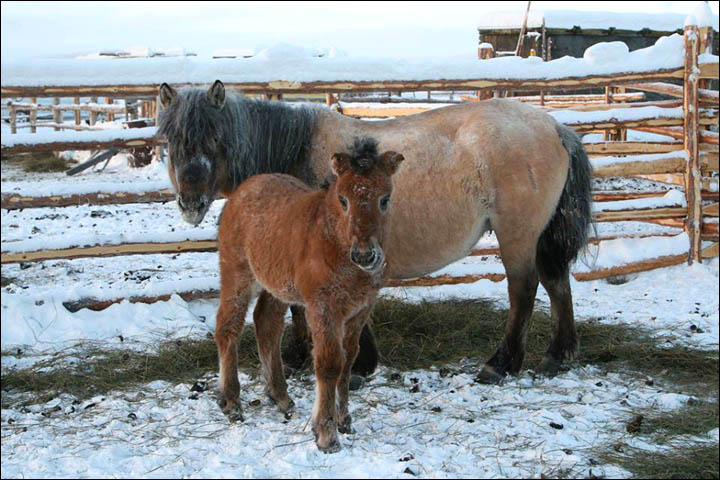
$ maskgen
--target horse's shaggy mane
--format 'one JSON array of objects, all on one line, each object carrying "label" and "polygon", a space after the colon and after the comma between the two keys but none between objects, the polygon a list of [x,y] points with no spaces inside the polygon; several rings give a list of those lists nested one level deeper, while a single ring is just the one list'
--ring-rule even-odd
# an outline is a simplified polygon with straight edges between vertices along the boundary
[{"label": "horse's shaggy mane", "polygon": [[225,103],[220,109],[210,102],[206,89],[181,89],[166,109],[161,112],[158,124],[158,133],[165,136],[175,153],[174,157],[178,163],[174,168],[181,168],[183,163],[191,160],[194,153],[214,152],[218,155],[210,160],[225,162],[232,190],[250,176],[262,173],[287,173],[295,166],[307,161],[317,110],[313,107],[294,107],[282,103],[248,99],[232,92],[227,91]]}]

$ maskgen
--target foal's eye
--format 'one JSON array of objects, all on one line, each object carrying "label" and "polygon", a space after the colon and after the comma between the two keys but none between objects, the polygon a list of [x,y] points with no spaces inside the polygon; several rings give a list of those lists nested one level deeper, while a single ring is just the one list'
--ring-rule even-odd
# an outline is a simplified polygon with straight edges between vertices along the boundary
[{"label": "foal's eye", "polygon": [[343,210],[347,211],[348,207],[348,203],[346,198],[342,196],[339,196],[339,201],[343,208]]},{"label": "foal's eye", "polygon": [[389,205],[390,200],[390,196],[386,195],[381,198],[379,204],[380,210],[384,212],[385,211],[386,211]]}]

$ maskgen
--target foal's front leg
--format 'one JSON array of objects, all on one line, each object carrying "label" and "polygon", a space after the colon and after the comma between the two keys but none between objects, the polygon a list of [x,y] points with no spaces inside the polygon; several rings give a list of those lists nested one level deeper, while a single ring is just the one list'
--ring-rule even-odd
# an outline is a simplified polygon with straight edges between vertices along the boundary
[{"label": "foal's front leg", "polygon": [[247,308],[251,295],[251,288],[253,281],[248,269],[242,269],[239,275],[236,270],[231,271],[221,263],[221,286],[220,303],[216,317],[216,323],[215,340],[218,351],[220,379],[219,380],[220,390],[218,398],[218,405],[231,422],[244,421],[239,396],[240,389],[237,366],[238,354],[237,350],[238,340],[244,325]]},{"label": "foal's front leg", "polygon": [[312,420],[312,428],[315,435],[318,448],[325,453],[334,453],[341,449],[337,433],[336,385],[343,369],[344,355],[342,344],[342,321],[329,305],[318,305],[310,304],[306,310],[307,317],[312,336],[314,363],[316,378],[316,397],[313,409]]},{"label": "foal's front leg", "polygon": [[345,322],[345,327],[343,344],[345,352],[345,361],[341,375],[338,380],[337,387],[337,393],[338,397],[337,406],[338,432],[342,433],[354,433],[351,416],[349,413],[349,384],[354,363],[360,349],[359,344],[361,335],[373,310],[375,299],[370,304]]}]

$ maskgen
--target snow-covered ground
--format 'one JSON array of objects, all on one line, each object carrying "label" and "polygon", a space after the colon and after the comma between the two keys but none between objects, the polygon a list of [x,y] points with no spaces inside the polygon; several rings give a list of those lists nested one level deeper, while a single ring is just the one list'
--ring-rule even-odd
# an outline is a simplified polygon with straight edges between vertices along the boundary
[{"label": "snow-covered ground", "polygon": [[[360,391],[351,394],[351,409],[357,434],[341,436],[344,449],[336,455],[322,455],[315,447],[308,424],[314,394],[313,377],[291,377],[289,387],[298,409],[288,422],[265,400],[260,379],[241,374],[242,398],[247,417],[245,423],[230,426],[214,403],[214,388],[190,398],[190,385],[156,381],[128,391],[111,392],[75,405],[71,396],[60,396],[47,404],[2,410],[2,477],[108,477],[118,475],[152,477],[411,477],[536,477],[568,472],[568,476],[629,476],[629,472],[596,461],[597,452],[618,442],[655,451],[662,448],[648,439],[628,434],[624,427],[637,411],[671,412],[684,406],[689,397],[658,378],[650,385],[628,373],[609,373],[592,366],[573,369],[550,380],[525,371],[499,388],[472,383],[479,358],[448,366],[452,375],[441,375],[437,369],[398,373],[382,367]],[[203,338],[214,331],[216,299],[188,302],[178,297],[148,305],[123,302],[99,312],[84,309],[70,314],[61,302],[84,297],[111,298],[217,287],[217,256],[216,252],[75,259],[3,265],[2,276],[14,279],[2,289],[2,369],[23,368],[78,343],[99,342],[114,348],[148,348],[162,340],[188,337]],[[576,320],[628,325],[653,335],[660,346],[680,345],[718,355],[718,258],[690,267],[683,265],[628,276],[621,286],[604,281],[572,282]],[[220,201],[199,228],[191,228],[182,222],[174,204],[90,206],[2,211],[2,250],[27,241],[35,248],[67,245],[82,237],[90,245],[110,239],[212,239]],[[139,170],[128,169],[120,155],[102,172],[90,170],[70,179],[61,174],[19,175],[15,167],[3,164],[2,183],[23,191],[27,181],[42,184],[49,194],[59,180],[92,189],[95,183],[135,184],[165,181],[165,167],[155,164]],[[482,280],[472,284],[385,289],[382,294],[412,302],[448,298],[485,298],[507,307],[506,281]],[[503,270],[496,256],[467,258],[443,270],[454,275]],[[631,222],[599,224],[599,235],[618,233],[662,233],[673,229]],[[540,287],[536,307],[549,310],[549,298]],[[717,442],[718,429],[690,441]],[[495,239],[485,236],[479,245],[492,248]],[[617,179],[601,184],[610,189],[618,187]],[[260,406],[247,406],[254,399],[260,399]],[[415,381],[419,391],[409,393]]]}]

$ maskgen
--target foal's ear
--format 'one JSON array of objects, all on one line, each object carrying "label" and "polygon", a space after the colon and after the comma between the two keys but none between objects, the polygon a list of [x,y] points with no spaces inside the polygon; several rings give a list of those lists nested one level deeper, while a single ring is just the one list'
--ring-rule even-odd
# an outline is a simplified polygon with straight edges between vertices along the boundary
[{"label": "foal's ear", "polygon": [[216,80],[214,84],[210,88],[208,91],[208,97],[211,103],[212,104],[217,107],[220,108],[224,105],[226,96],[225,93],[225,89],[224,85],[220,80]]},{"label": "foal's ear", "polygon": [[164,108],[168,107],[175,98],[177,94],[176,90],[166,83],[163,83],[159,89],[159,94],[161,103]]},{"label": "foal's ear", "polygon": [[339,177],[343,173],[350,167],[350,156],[346,153],[335,153],[331,158],[331,167],[332,171],[335,175]]},{"label": "foal's ear", "polygon": [[393,175],[397,170],[400,164],[404,159],[403,155],[394,151],[388,151],[383,153],[380,157],[380,166],[385,170],[388,175]]}]

